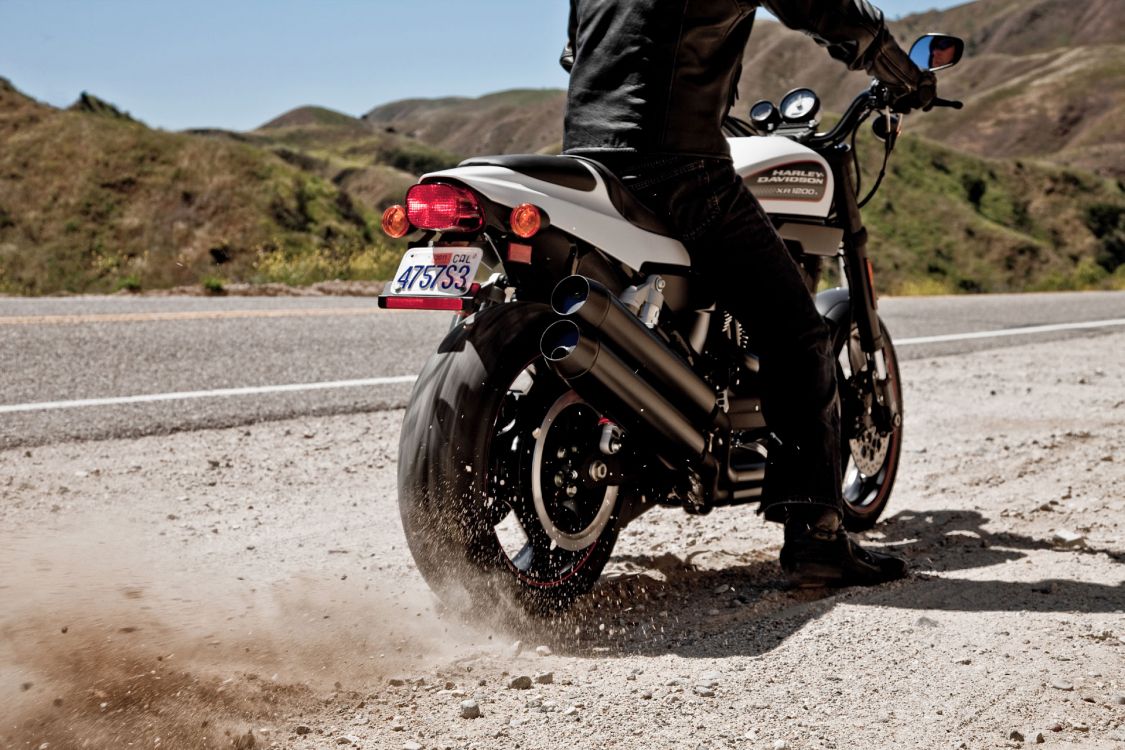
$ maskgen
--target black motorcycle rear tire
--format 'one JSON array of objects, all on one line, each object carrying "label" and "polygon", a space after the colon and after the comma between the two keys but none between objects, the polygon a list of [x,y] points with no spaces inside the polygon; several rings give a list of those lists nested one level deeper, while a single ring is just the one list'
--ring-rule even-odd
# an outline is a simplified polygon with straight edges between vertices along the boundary
[{"label": "black motorcycle rear tire", "polygon": [[547,306],[528,303],[512,303],[489,308],[475,315],[471,323],[456,325],[420,373],[402,424],[398,478],[400,512],[409,548],[423,577],[447,607],[481,616],[506,616],[503,610],[510,606],[539,615],[563,610],[593,587],[609,558],[618,534],[618,510],[587,554],[568,568],[560,580],[539,580],[522,577],[497,539],[494,511],[487,507],[489,493],[490,447],[504,398],[516,377],[539,358],[540,333],[553,318]]}]

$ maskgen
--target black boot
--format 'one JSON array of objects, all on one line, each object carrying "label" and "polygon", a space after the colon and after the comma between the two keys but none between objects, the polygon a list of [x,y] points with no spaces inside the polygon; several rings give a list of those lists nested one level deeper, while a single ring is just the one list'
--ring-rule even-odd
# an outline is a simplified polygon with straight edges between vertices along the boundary
[{"label": "black boot", "polygon": [[837,512],[827,509],[813,516],[792,515],[785,523],[785,542],[781,552],[781,566],[794,584],[801,587],[875,585],[904,577],[907,570],[906,562],[902,558],[865,549],[849,537]]}]

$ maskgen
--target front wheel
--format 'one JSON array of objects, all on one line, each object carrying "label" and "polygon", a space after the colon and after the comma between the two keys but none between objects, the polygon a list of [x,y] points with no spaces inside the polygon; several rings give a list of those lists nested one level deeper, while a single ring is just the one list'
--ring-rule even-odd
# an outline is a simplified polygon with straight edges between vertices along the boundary
[{"label": "front wheel", "polygon": [[857,325],[853,323],[848,333],[841,333],[841,340],[837,342],[838,361],[837,378],[841,396],[844,523],[849,531],[864,531],[873,528],[888,504],[896,476],[901,453],[903,431],[901,416],[903,412],[901,382],[895,348],[885,325],[880,320],[889,385],[888,393],[893,402],[893,412],[901,418],[887,430],[881,430],[871,415],[875,396],[872,390],[873,379],[867,371],[867,359],[862,349]]},{"label": "front wheel", "polygon": [[408,544],[422,576],[448,607],[487,613],[508,602],[535,613],[559,611],[592,588],[608,560],[618,534],[620,487],[609,484],[599,444],[604,420],[544,364],[539,349],[540,335],[553,316],[543,304],[511,303],[478,312],[472,324],[457,326],[421,372],[405,416],[400,443],[399,505]]}]

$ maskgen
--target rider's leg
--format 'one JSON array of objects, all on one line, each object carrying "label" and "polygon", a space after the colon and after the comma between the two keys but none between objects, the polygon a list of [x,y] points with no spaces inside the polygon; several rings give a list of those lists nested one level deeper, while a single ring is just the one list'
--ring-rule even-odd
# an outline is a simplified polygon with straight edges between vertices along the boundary
[{"label": "rider's leg", "polygon": [[835,377],[828,329],[818,313],[796,265],[769,220],[727,160],[674,157],[623,157],[603,160],[647,206],[665,218],[686,243],[697,270],[705,277],[720,303],[751,331],[755,352],[760,356],[766,418],[780,442],[771,449],[765,512],[770,520],[785,521],[789,506],[801,506],[802,515],[841,510],[839,446]]},{"label": "rider's leg", "polygon": [[818,313],[797,266],[766,215],[727,160],[678,157],[622,157],[607,162],[645,205],[666,218],[683,238],[698,271],[708,280],[722,306],[750,328],[755,349],[761,359],[766,419],[780,441],[772,447],[763,507],[768,519],[786,523],[786,546],[782,564],[801,579],[814,581],[875,582],[902,575],[905,567],[896,559],[864,554],[842,530],[839,408],[829,330]]}]

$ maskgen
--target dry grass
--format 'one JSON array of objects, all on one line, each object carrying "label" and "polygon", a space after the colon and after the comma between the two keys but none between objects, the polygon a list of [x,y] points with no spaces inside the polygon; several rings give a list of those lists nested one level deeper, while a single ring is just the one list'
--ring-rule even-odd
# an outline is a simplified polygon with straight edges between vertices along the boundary
[{"label": "dry grass", "polygon": [[0,292],[26,294],[107,291],[193,284],[210,275],[234,281],[252,281],[263,257],[291,258],[306,252],[338,259],[337,268],[371,267],[370,259],[356,265],[345,261],[353,256],[372,257],[389,249],[375,238],[375,210],[360,206],[327,180],[287,163],[263,149],[233,140],[156,131],[134,121],[88,112],[57,110],[34,102],[7,85],[0,85]]}]

